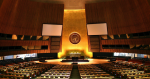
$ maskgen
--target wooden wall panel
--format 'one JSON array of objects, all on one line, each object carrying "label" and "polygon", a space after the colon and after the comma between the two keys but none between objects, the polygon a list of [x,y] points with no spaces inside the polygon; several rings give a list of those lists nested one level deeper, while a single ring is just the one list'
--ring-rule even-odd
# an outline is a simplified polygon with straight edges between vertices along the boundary
[{"label": "wooden wall panel", "polygon": [[42,25],[43,23],[54,24],[63,24],[63,20],[64,6],[63,4],[54,4],[46,3],[36,2],[28,0],[4,0],[1,6],[0,11],[0,33],[10,34],[25,35],[33,35],[37,36],[37,35],[41,36],[42,32]]},{"label": "wooden wall panel", "polygon": [[[55,37],[51,37],[51,41],[49,42],[51,42],[50,47],[50,52],[53,53],[57,53],[62,51],[62,37],[57,37],[59,36]],[[54,44],[57,42],[58,42],[58,44]]]},{"label": "wooden wall panel", "polygon": [[108,34],[111,35],[123,34],[136,33],[150,31],[150,27],[149,29],[150,23],[150,8],[149,4],[147,0],[115,0],[113,1],[97,3],[87,4],[85,5],[86,13],[86,19],[87,23],[101,23],[106,22],[108,26]]},{"label": "wooden wall panel", "polygon": [[88,36],[89,40],[88,39],[89,43],[88,41],[89,45],[88,43],[89,47],[87,48],[90,48],[90,52],[99,52],[100,50],[100,43],[99,39],[100,41],[99,36]]},{"label": "wooden wall panel", "polygon": [[51,45],[60,45],[60,42],[52,42]]},{"label": "wooden wall panel", "polygon": [[52,40],[53,42],[57,42],[61,40],[60,37],[53,37]]},{"label": "wooden wall panel", "polygon": [[149,6],[150,4],[150,0],[148,0]]},{"label": "wooden wall panel", "polygon": [[150,38],[143,38],[139,39],[121,39],[107,40],[101,40],[103,46],[104,45],[127,45],[138,44],[142,44],[149,45],[150,43]]},{"label": "wooden wall panel", "polygon": [[51,37],[49,37],[48,48],[49,52],[51,49]]},{"label": "wooden wall panel", "polygon": [[57,40],[52,40],[58,42],[60,44],[55,45],[55,44],[51,46],[52,41],[51,42],[52,36],[51,38],[50,36],[48,41],[42,41],[28,40],[0,40],[0,46],[3,46],[1,47],[6,46],[35,46],[48,45],[48,49],[46,50],[26,50],[12,51],[0,52],[0,56],[11,55],[21,54],[32,53],[56,53],[60,52],[62,48],[60,38],[62,37],[52,37]]},{"label": "wooden wall panel", "polygon": [[91,47],[90,36],[88,36],[88,51],[91,52]]},{"label": "wooden wall panel", "polygon": [[99,47],[100,49],[99,44],[95,45],[91,45],[91,49],[94,48],[99,49]]},{"label": "wooden wall panel", "polygon": [[101,36],[99,36],[100,41],[99,39],[100,44],[100,48],[99,48],[101,52],[102,48],[102,43]]},{"label": "wooden wall panel", "polygon": [[99,44],[99,42],[91,42],[91,46],[93,44]]},{"label": "wooden wall panel", "polygon": [[0,0],[0,8],[3,2],[3,0]]},{"label": "wooden wall panel", "polygon": [[54,49],[49,51],[52,53],[56,53],[60,52],[60,51],[56,49],[57,50]]},{"label": "wooden wall panel", "polygon": [[99,52],[101,50],[97,49],[91,49],[91,52]]},{"label": "wooden wall panel", "polygon": [[31,41],[30,39],[30,41],[16,40],[0,40],[0,46],[38,46],[45,45],[49,45],[49,41]]},{"label": "wooden wall panel", "polygon": [[150,38],[142,38],[140,39],[121,39],[107,40],[100,40],[100,52],[113,52],[111,53],[115,52],[119,52],[132,53],[146,54],[150,54],[150,50],[135,49],[104,49],[103,50],[102,45],[135,45],[136,43],[136,45],[140,44],[138,45],[142,44],[149,45],[150,44],[150,40],[149,42]]},{"label": "wooden wall panel", "polygon": [[60,43],[59,52],[62,52],[62,35],[60,38]]},{"label": "wooden wall panel", "polygon": [[9,51],[5,52],[1,52],[0,55],[0,56],[13,55],[20,54],[24,54],[37,53],[50,53],[50,51],[48,50],[22,50],[20,51],[11,51],[7,52]]},{"label": "wooden wall panel", "polygon": [[61,46],[51,46],[51,50],[58,50],[60,47]]},{"label": "wooden wall panel", "polygon": [[5,51],[1,52],[0,51],[0,56],[11,55],[21,54],[34,53],[50,53],[50,44],[51,40],[50,42],[51,38],[49,36],[49,41],[45,41],[37,40],[39,41],[35,40],[0,40],[0,46],[3,46],[1,47],[6,46],[37,46],[48,45],[48,49],[46,50],[25,50],[13,51],[9,51],[3,52]]}]

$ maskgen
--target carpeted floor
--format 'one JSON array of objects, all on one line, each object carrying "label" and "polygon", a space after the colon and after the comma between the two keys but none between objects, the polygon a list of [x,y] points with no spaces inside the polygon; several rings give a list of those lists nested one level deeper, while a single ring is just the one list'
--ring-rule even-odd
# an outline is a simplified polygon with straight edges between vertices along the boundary
[{"label": "carpeted floor", "polygon": [[78,66],[77,65],[73,65],[73,68],[71,74],[70,79],[81,79],[80,76],[78,69]]}]

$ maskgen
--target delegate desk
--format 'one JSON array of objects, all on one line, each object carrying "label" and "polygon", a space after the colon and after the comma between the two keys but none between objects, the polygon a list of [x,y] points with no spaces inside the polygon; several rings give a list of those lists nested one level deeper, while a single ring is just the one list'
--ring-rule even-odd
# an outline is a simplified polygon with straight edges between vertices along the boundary
[{"label": "delegate desk", "polygon": [[74,61],[78,61],[78,57],[72,57],[73,62]]}]

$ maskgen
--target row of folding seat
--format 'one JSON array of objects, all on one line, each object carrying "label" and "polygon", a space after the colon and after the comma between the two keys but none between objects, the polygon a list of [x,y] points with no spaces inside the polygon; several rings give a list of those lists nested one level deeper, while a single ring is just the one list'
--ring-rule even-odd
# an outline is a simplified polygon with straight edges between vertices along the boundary
[{"label": "row of folding seat", "polygon": [[[7,65],[7,66],[3,66],[0,68],[0,72],[1,74],[0,74],[0,78],[9,78],[9,79],[20,79],[21,77],[22,79],[30,79],[30,74],[29,73],[23,72],[22,73],[16,73],[15,71],[19,69],[22,68],[22,66],[21,65],[25,65],[29,63],[30,64],[31,63],[33,64],[33,62],[26,62],[22,64],[13,64],[13,65]],[[23,67],[25,67],[23,66]]]},{"label": "row of folding seat", "polygon": [[144,68],[150,67],[150,65],[147,65],[135,63],[126,61],[114,61],[113,63],[119,64],[122,65],[129,67],[133,69],[144,70]]},{"label": "row of folding seat", "polygon": [[31,78],[23,75],[6,75],[0,74],[0,78],[4,78],[13,79],[29,79]]},{"label": "row of folding seat", "polygon": [[[150,69],[149,67],[150,67],[149,65],[138,64],[139,63],[127,62],[126,60],[125,63],[124,63],[124,61],[117,61],[117,62],[120,62],[120,64],[124,63],[124,65],[127,65],[128,67],[130,67],[130,68],[134,68],[134,69],[140,70],[138,72],[141,71],[142,72],[144,71],[144,73],[140,74],[137,75],[136,73],[135,76],[133,75],[134,78],[142,78],[143,79],[144,78],[150,79],[150,72],[149,69]],[[129,77],[132,78],[132,77]],[[131,75],[132,76],[132,75]]]},{"label": "row of folding seat", "polygon": [[42,73],[47,70],[51,68],[51,65],[49,64],[40,64],[36,65],[27,67],[24,68],[27,70],[37,70],[41,73]]},{"label": "row of folding seat", "polygon": [[[1,67],[0,70],[6,71],[2,73],[1,72],[0,78],[4,78],[17,79],[29,79],[34,77],[38,75],[40,75],[40,73],[44,72],[48,69],[50,69],[51,65],[47,64],[46,65],[40,64],[38,64],[34,65],[34,62],[30,62],[32,61],[24,63],[23,64],[27,66],[29,67],[27,67],[23,66],[25,67],[20,67],[20,64],[17,64],[10,66],[5,67],[7,66],[3,67]],[[20,68],[18,69],[14,69],[15,66],[18,66]],[[13,69],[11,71],[8,69]],[[26,65],[27,64],[29,65]]]},{"label": "row of folding seat", "polygon": [[132,66],[131,68],[128,66],[120,63],[123,63],[121,62],[117,63],[110,63],[100,64],[100,67],[109,72],[117,77],[119,77],[123,79],[133,79],[146,77],[150,77],[149,73],[145,73],[144,71],[140,71],[136,69],[132,69]]},{"label": "row of folding seat", "polygon": [[40,77],[37,77],[37,79],[69,79],[71,74],[72,68],[74,66],[70,65],[57,65],[53,67],[49,70],[43,74],[42,73]]},{"label": "row of folding seat", "polygon": [[133,69],[138,69],[140,71],[144,71],[146,73],[150,73],[150,65],[147,65],[135,63],[124,61],[115,61],[117,62],[112,62],[114,63],[127,66]]},{"label": "row of folding seat", "polygon": [[94,65],[78,65],[78,69],[80,74],[81,79],[114,79],[114,76],[112,76],[109,74],[105,72],[101,69],[97,67]]},{"label": "row of folding seat", "polygon": [[39,75],[52,67],[51,66],[50,64],[39,64],[37,65],[26,67],[23,69],[18,70],[18,72],[30,72],[31,77],[34,77]]},{"label": "row of folding seat", "polygon": [[23,68],[27,66],[34,65],[37,63],[33,62],[29,61],[31,62],[24,62],[17,64],[9,65],[5,66],[1,66],[0,68],[0,72],[1,74],[12,71],[17,70],[20,68]]}]

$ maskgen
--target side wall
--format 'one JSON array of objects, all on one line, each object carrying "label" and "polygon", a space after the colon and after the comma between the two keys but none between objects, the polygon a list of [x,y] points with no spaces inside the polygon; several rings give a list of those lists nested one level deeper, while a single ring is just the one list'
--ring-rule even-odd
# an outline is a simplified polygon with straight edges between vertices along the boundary
[{"label": "side wall", "polygon": [[41,36],[42,32],[42,27],[43,23],[56,24],[63,24],[63,19],[64,5],[62,4],[56,4],[44,3],[36,2],[28,0],[4,0],[1,6],[0,11],[0,33],[10,34],[23,35],[32,35]]},{"label": "side wall", "polygon": [[[27,0],[0,0],[0,21],[0,33],[9,34],[22,35],[37,36],[41,36],[42,32],[42,27],[44,23],[53,24],[63,24],[63,20],[64,6],[63,4],[56,4],[44,3]],[[19,54],[32,53],[49,53],[52,51],[49,49],[53,48],[51,46],[51,37],[48,38],[50,39],[46,41],[42,41],[34,40],[35,41],[29,40],[23,40],[25,41],[19,40],[0,40],[0,47],[9,46],[36,46],[47,45],[48,47],[48,49],[46,50],[29,50],[11,51],[6,51],[0,52],[0,56],[11,55]],[[57,51],[52,52],[55,53],[59,52],[59,50],[56,52]]]},{"label": "side wall", "polygon": [[[90,4],[86,4],[85,6],[86,14],[86,18],[87,24],[102,23],[107,23],[108,29],[108,35],[113,35],[128,34],[137,33],[146,32],[150,31],[150,27],[149,29],[150,23],[150,9],[149,0],[113,0],[115,1],[96,3]],[[102,45],[138,45],[150,45],[150,38],[146,38],[128,39],[118,39],[102,40],[100,36],[96,38],[92,38],[89,35],[90,39],[95,40],[99,39],[99,42],[93,42],[95,44],[90,44],[92,43],[90,40],[89,42],[91,50],[91,52],[122,52],[137,53],[150,54],[150,50],[136,49],[104,49],[103,50]]]},{"label": "side wall", "polygon": [[110,35],[123,34],[136,33],[150,31],[150,27],[149,29],[150,23],[150,6],[147,0],[113,0],[115,1],[105,2],[89,4],[86,4],[85,6],[86,14],[86,18],[87,24],[94,23],[102,23],[106,22],[108,26],[108,34]]}]

